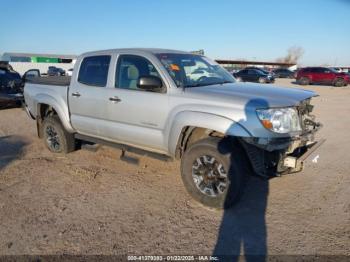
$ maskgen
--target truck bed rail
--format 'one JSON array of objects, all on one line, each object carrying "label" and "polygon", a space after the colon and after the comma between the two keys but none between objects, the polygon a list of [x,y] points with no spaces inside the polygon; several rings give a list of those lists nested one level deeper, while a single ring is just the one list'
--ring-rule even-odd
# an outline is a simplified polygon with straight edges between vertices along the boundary
[{"label": "truck bed rail", "polygon": [[33,77],[26,80],[26,82],[33,84],[49,85],[62,86],[68,86],[70,85],[71,77],[69,76],[48,76],[46,77]]}]

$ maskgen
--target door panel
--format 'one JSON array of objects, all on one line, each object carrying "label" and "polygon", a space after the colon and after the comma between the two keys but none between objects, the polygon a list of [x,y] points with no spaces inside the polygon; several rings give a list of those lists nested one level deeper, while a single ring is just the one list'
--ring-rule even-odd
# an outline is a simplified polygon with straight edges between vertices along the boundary
[{"label": "door panel", "polygon": [[[100,124],[104,130],[100,130],[100,134],[109,139],[116,141],[124,141],[130,144],[138,146],[147,147],[164,151],[166,150],[163,133],[164,128],[167,116],[168,116],[168,98],[167,94],[115,88],[108,88],[106,98],[104,109],[104,119],[100,120]],[[111,101],[110,98],[115,98],[119,101]]]},{"label": "door panel", "polygon": [[97,136],[99,133],[100,126],[96,124],[96,119],[103,119],[104,115],[104,111],[103,109],[106,99],[106,87],[108,79],[108,74],[111,57],[110,55],[99,55],[97,56],[86,57],[81,63],[77,80],[72,78],[72,79],[68,94],[68,102],[71,115],[71,121],[72,125],[78,132],[83,134]]},{"label": "door panel", "polygon": [[123,54],[119,56],[117,66],[114,72],[115,80],[113,84],[109,86],[108,91],[107,105],[105,107],[105,119],[103,135],[113,140],[126,142],[133,145],[155,149],[164,152],[168,151],[164,139],[164,128],[168,113],[168,95],[163,91],[166,91],[164,84],[162,89],[151,91],[146,91],[139,88],[138,83],[139,78],[147,76],[162,78],[152,63],[144,57],[140,56]]},{"label": "door panel", "polygon": [[[98,123],[98,120],[104,119],[105,112],[104,107],[108,98],[108,92],[107,88],[100,88],[88,86],[83,85],[78,83],[73,86],[75,87],[70,89],[69,96],[69,103],[70,107],[71,117],[72,126],[80,133],[88,135],[93,135],[95,136],[100,135],[100,131],[101,127]],[[75,96],[72,94],[78,94],[81,96]]]}]

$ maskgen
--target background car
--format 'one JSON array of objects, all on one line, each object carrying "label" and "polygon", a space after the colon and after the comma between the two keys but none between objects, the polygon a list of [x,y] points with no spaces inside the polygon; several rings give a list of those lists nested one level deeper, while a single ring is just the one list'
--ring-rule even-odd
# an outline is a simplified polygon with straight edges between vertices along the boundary
[{"label": "background car", "polygon": [[18,72],[14,71],[11,67],[5,66],[0,66],[0,108],[9,107],[7,106],[21,105],[21,101],[23,100],[23,84],[22,79]]},{"label": "background car", "polygon": [[65,74],[65,70],[61,68],[53,67],[55,66],[51,66],[48,68],[47,75],[50,76],[64,76]]},{"label": "background car", "polygon": [[319,84],[324,84],[333,85],[338,87],[345,86],[350,83],[350,77],[348,74],[344,73],[339,73],[331,68],[321,67],[306,67],[308,68],[303,68],[298,71],[296,79],[299,84],[303,85],[314,84],[312,83]]},{"label": "background car", "polygon": [[294,72],[291,71],[291,70],[284,68],[278,68],[274,70],[273,69],[274,76],[277,78],[294,78]]},{"label": "background car", "polygon": [[340,68],[334,67],[330,67],[331,70],[332,68],[332,70],[337,72],[340,73],[342,72],[342,69]]},{"label": "background car", "polygon": [[248,68],[245,69],[241,70],[238,72],[233,74],[233,75],[237,80],[238,81],[256,82],[263,83],[273,83],[275,79],[274,76],[259,69]]},{"label": "background car", "polygon": [[270,74],[270,75],[274,76],[274,74],[271,70],[264,68],[258,67],[248,66],[250,67],[245,67],[245,69],[254,69],[259,70],[266,74]]}]

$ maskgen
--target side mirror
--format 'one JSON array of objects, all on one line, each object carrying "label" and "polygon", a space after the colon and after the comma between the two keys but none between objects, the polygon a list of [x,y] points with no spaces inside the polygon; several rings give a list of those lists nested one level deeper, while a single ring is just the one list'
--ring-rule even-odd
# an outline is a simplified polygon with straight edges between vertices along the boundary
[{"label": "side mirror", "polygon": [[27,71],[26,71],[23,76],[22,79],[24,82],[28,80],[29,79],[31,79],[37,77],[41,77],[40,71],[37,69],[31,69]]},{"label": "side mirror", "polygon": [[153,91],[157,89],[160,89],[163,85],[161,80],[159,77],[148,75],[150,76],[143,76],[139,77],[137,84],[137,87],[143,90],[149,91]]}]

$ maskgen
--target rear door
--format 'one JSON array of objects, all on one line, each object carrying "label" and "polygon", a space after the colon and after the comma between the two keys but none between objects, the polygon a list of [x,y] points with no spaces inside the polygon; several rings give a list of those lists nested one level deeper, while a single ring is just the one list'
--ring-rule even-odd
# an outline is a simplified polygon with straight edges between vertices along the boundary
[{"label": "rear door", "polygon": [[323,72],[322,68],[316,67],[317,68],[312,68],[311,73],[312,78],[312,82],[318,83],[322,83],[323,81]]},{"label": "rear door", "polygon": [[333,84],[334,79],[336,74],[329,69],[327,68],[322,68],[322,83],[327,84]]},{"label": "rear door", "polygon": [[80,65],[78,74],[76,74],[74,80],[72,77],[71,85],[69,89],[68,98],[70,110],[72,126],[80,133],[82,134],[94,136],[99,136],[101,127],[99,121],[105,117],[105,110],[104,108],[108,102],[109,94],[107,88],[108,78],[111,60],[111,55],[107,54],[105,55],[100,55],[88,56],[83,59]]},{"label": "rear door", "polygon": [[257,82],[259,77],[258,71],[254,69],[248,69],[248,74],[247,79],[248,79],[247,81],[253,82]]}]

